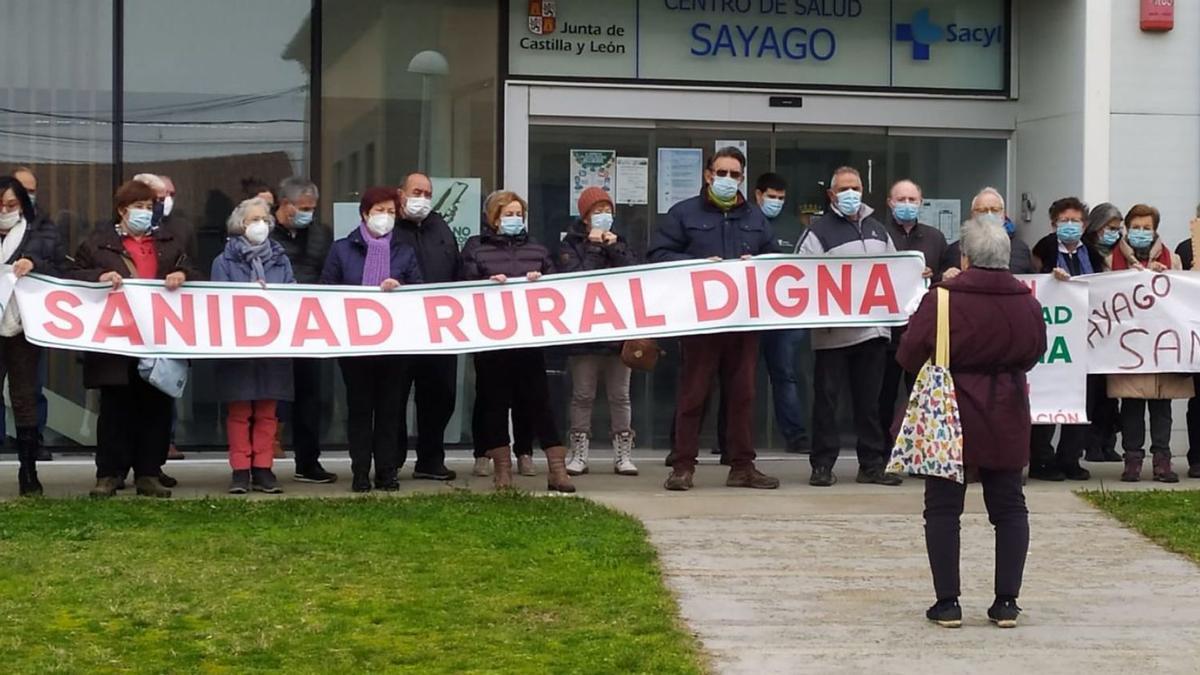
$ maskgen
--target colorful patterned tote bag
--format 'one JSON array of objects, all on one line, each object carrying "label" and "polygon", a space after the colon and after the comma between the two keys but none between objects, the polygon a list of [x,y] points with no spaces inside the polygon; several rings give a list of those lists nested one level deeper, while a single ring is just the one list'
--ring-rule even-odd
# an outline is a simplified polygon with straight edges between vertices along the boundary
[{"label": "colorful patterned tote bag", "polygon": [[949,290],[937,288],[937,311],[936,344],[934,358],[924,364],[917,376],[900,431],[896,439],[887,471],[942,478],[964,483],[963,444],[961,424],[953,380],[949,368]]}]

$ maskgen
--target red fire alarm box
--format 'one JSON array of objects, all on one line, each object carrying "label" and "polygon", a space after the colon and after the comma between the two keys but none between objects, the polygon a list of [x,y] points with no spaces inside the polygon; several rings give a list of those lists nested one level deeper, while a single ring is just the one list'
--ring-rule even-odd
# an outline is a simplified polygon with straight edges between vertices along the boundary
[{"label": "red fire alarm box", "polygon": [[1174,19],[1174,8],[1175,0],[1141,0],[1140,13],[1140,27],[1142,31],[1169,31],[1173,29]]}]

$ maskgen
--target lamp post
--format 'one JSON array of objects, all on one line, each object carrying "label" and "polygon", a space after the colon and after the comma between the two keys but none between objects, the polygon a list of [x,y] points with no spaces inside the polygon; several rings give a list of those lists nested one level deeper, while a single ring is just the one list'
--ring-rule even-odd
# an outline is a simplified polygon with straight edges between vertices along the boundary
[{"label": "lamp post", "polygon": [[431,126],[431,118],[432,78],[448,74],[449,68],[447,60],[440,52],[433,50],[427,50],[417,53],[410,61],[407,70],[412,73],[420,74],[422,78],[422,95],[419,145],[418,170],[422,172],[428,172],[429,162]]}]

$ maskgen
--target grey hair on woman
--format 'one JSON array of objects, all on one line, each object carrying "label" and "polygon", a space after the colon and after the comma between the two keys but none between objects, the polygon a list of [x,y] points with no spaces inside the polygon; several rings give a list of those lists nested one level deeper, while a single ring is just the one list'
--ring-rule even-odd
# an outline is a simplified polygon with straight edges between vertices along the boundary
[{"label": "grey hair on woman", "polygon": [[1123,221],[1123,216],[1120,210],[1114,205],[1108,202],[1104,202],[1093,207],[1088,214],[1086,232],[1091,233],[1098,232],[1106,227],[1108,223],[1114,220]]},{"label": "grey hair on woman", "polygon": [[1002,225],[982,222],[975,217],[963,224],[961,232],[961,252],[972,267],[1005,270],[1009,269],[1011,250],[1010,238]]},{"label": "grey hair on woman", "polygon": [[273,230],[275,223],[274,219],[271,214],[271,206],[267,201],[259,197],[254,197],[245,200],[236,206],[227,220],[227,233],[232,236],[239,236],[245,234],[245,217],[249,210],[254,207],[262,208],[266,214],[265,219]]}]

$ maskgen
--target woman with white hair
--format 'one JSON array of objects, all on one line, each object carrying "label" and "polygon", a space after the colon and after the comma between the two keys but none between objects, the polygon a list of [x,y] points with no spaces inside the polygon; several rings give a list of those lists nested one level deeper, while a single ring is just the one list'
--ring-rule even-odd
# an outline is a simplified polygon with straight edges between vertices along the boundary
[{"label": "woman with white hair", "polygon": [[[1029,538],[1028,513],[1023,495],[1022,474],[1029,457],[1031,419],[1026,377],[1046,348],[1047,336],[1039,302],[1009,271],[1010,240],[1001,223],[976,218],[963,225],[961,273],[939,285],[949,291],[949,369],[954,382],[963,439],[963,461],[968,482],[981,482],[990,521],[996,532],[995,601],[987,613],[990,620],[1002,627],[1015,627],[1020,608],[1015,605],[1021,586]],[[961,517],[967,484],[930,476],[925,482],[925,523],[926,541],[937,601],[926,613],[928,619],[946,627],[961,626],[959,562]],[[937,334],[938,293],[928,293],[912,318],[898,348],[897,360],[908,371],[916,374],[934,353]]]},{"label": "woman with white hair", "polygon": [[[278,422],[276,415],[276,402],[293,400],[293,372],[291,359],[225,359],[216,365],[218,398],[227,402],[226,426],[232,477],[229,493],[244,494],[251,490],[274,494],[282,491],[273,472],[273,448]],[[283,247],[269,236],[274,224],[269,205],[264,199],[256,197],[241,202],[227,220],[228,239],[224,251],[213,261],[211,279],[217,282],[258,283],[264,290],[268,285],[295,283],[292,267]]]}]

